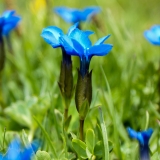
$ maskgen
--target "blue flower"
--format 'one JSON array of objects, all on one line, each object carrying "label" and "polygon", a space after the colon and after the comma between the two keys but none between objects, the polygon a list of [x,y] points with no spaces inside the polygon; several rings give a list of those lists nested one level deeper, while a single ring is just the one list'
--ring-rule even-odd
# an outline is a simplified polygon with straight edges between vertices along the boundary
[{"label": "blue flower", "polygon": [[77,9],[73,8],[61,7],[55,7],[54,9],[55,13],[62,17],[67,23],[74,23],[82,21],[85,21],[91,19],[92,17],[93,16],[98,13],[99,13],[101,9],[100,8],[95,6],[90,6],[92,7],[87,7],[82,10]]},{"label": "blue flower", "polygon": [[[62,59],[64,63],[71,64],[71,56],[67,54],[63,46],[63,45],[60,40],[60,37],[65,35],[61,29],[55,26],[50,26],[44,29],[43,30],[41,34],[41,35],[47,43],[51,45],[54,48],[61,47],[62,51],[62,55],[63,57]],[[78,26],[78,23],[75,24],[69,28],[67,35],[70,36],[70,35],[74,29]]]},{"label": "blue flower", "polygon": [[67,53],[67,54],[79,56],[80,58],[80,71],[82,76],[83,76],[88,72],[89,68],[90,61],[93,56],[103,56],[109,53],[111,50],[113,46],[114,45],[108,44],[104,44],[104,41],[108,39],[110,36],[110,35],[103,37],[100,39],[92,46],[92,44],[89,38],[90,35],[94,33],[90,31],[82,31],[77,28],[75,28],[70,34],[69,36],[65,35],[61,36],[60,38],[61,42]]},{"label": "blue flower", "polygon": [[5,11],[2,15],[1,17],[0,15],[0,34],[3,35],[8,35],[10,31],[16,27],[18,23],[21,19],[20,17],[15,15],[15,11],[13,10],[9,10]]},{"label": "blue flower", "polygon": [[154,45],[159,45],[160,47],[160,25],[155,25],[151,27],[151,29],[144,32],[144,36],[148,41]]},{"label": "blue flower", "polygon": [[33,145],[35,146],[33,147],[32,148],[32,144],[27,146],[28,147],[22,147],[21,144],[20,140],[16,138],[17,139],[15,139],[11,142],[5,155],[4,156],[0,155],[0,160],[31,160],[37,150],[39,146],[38,145],[37,147],[38,143]]},{"label": "blue flower", "polygon": [[145,131],[137,132],[130,128],[127,129],[127,130],[130,137],[130,138],[137,139],[139,143],[140,149],[140,159],[143,160],[147,160],[151,159],[149,157],[149,140],[153,132],[153,130],[151,128]]}]

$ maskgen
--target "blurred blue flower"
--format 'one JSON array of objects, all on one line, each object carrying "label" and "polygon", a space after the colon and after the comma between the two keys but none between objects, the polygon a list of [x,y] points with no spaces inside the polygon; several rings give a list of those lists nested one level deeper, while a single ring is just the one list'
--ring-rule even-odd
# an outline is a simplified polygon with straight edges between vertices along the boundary
[{"label": "blurred blue flower", "polygon": [[0,35],[8,35],[10,31],[16,27],[18,23],[21,19],[20,17],[15,15],[15,11],[13,10],[8,10],[4,12],[0,17]]},{"label": "blurred blue flower", "polygon": [[39,145],[37,142],[37,145],[36,144],[33,145],[35,145],[33,150],[32,145],[33,144],[26,146],[28,147],[22,147],[20,140],[16,138],[17,139],[15,139],[11,142],[5,155],[4,156],[0,155],[0,160],[31,160],[33,156],[34,156],[36,151],[37,151],[39,146],[38,146],[37,146],[38,144]]},{"label": "blurred blue flower", "polygon": [[67,53],[67,54],[79,56],[80,58],[80,72],[83,77],[89,70],[89,65],[92,57],[95,56],[103,56],[109,53],[111,50],[113,46],[114,45],[108,44],[104,44],[104,41],[108,39],[110,36],[110,35],[103,37],[100,39],[92,46],[92,44],[89,38],[90,35],[94,33],[91,31],[84,31],[77,29],[79,28],[74,28],[68,37],[67,35],[60,36],[61,43],[65,49]]},{"label": "blurred blue flower", "polygon": [[93,16],[101,11],[100,7],[94,6],[89,6],[91,7],[87,7],[82,10],[77,9],[73,8],[63,7],[55,7],[54,9],[55,13],[62,17],[67,23],[74,23],[82,21],[85,21],[91,19],[92,17]]},{"label": "blurred blue flower", "polygon": [[137,139],[139,143],[140,149],[140,160],[148,160],[150,159],[149,156],[150,158],[149,153],[149,140],[153,132],[153,130],[151,128],[145,131],[137,132],[134,130],[130,128],[127,128],[128,133],[130,137],[130,138]]},{"label": "blurred blue flower", "polygon": [[146,30],[144,33],[144,37],[151,43],[154,45],[159,45],[160,47],[160,25],[155,25],[153,26],[152,26],[150,30]]}]

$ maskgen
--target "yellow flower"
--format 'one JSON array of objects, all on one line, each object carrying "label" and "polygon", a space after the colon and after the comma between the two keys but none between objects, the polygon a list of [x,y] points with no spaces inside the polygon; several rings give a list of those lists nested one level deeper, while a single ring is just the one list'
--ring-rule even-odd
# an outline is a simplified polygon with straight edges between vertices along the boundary
[{"label": "yellow flower", "polygon": [[46,7],[46,0],[32,0],[30,4],[31,11],[35,14],[37,14],[39,12],[43,11]]}]

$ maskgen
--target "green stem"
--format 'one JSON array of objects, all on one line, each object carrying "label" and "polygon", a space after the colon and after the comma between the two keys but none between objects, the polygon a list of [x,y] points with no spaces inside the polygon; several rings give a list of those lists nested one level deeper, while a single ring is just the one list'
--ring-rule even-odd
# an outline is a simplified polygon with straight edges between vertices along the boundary
[{"label": "green stem", "polygon": [[64,122],[67,120],[68,116],[68,108],[65,108],[64,113]]},{"label": "green stem", "polygon": [[80,129],[79,127],[80,135],[80,140],[82,140],[83,142],[83,137],[84,139],[83,134],[84,122],[85,121],[80,119]]}]

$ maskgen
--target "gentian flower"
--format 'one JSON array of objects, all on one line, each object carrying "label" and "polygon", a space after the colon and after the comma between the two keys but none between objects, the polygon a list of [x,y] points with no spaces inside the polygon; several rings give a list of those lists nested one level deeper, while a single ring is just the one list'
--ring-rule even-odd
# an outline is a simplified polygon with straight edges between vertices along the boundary
[{"label": "gentian flower", "polygon": [[90,6],[92,7],[87,7],[82,10],[77,9],[73,8],[63,7],[55,7],[54,9],[55,13],[59,15],[62,18],[68,23],[72,23],[75,24],[73,23],[84,21],[89,20],[95,15],[100,12],[101,9],[100,8],[95,6]]},{"label": "gentian flower", "polygon": [[18,23],[21,19],[20,17],[15,15],[15,11],[13,10],[9,10],[5,11],[2,15],[1,17],[0,15],[0,35],[5,35],[5,36],[9,34],[11,30],[12,30],[16,27]]},{"label": "gentian flower", "polygon": [[95,56],[103,56],[109,53],[113,46],[114,45],[108,44],[104,44],[104,41],[108,39],[110,36],[110,35],[103,37],[100,39],[92,46],[92,44],[88,36],[94,33],[90,31],[82,31],[77,28],[75,28],[70,34],[69,36],[64,35],[60,37],[61,41],[61,42],[63,45],[63,46],[67,52],[67,54],[73,55],[75,56],[79,56],[80,60],[80,72],[83,78],[89,69],[89,65],[92,57]]},{"label": "gentian flower", "polygon": [[[60,47],[62,51],[62,58],[61,69],[60,73],[59,80],[58,84],[65,101],[65,116],[67,119],[68,113],[68,109],[71,99],[71,98],[73,94],[73,83],[72,66],[71,55],[67,54],[67,52],[62,43],[61,42],[60,37],[65,35],[61,29],[55,26],[51,26],[44,29],[43,30],[41,35],[48,44],[49,44],[54,48]],[[70,35],[73,31],[78,25],[78,23],[69,28],[67,35],[70,36]]]},{"label": "gentian flower", "polygon": [[140,153],[140,160],[150,160],[149,151],[149,140],[153,132],[153,130],[151,128],[145,131],[137,132],[130,128],[127,129],[127,130],[130,137],[130,138],[137,139],[139,143],[140,151],[139,149]]},{"label": "gentian flower", "polygon": [[36,145],[38,144],[34,144],[34,146],[32,149],[32,144],[27,146],[28,147],[22,147],[20,140],[16,138],[17,139],[15,139],[11,142],[5,155],[3,157],[1,154],[0,159],[1,160],[31,160],[33,156],[34,156],[36,151],[37,151],[39,146]]},{"label": "gentian flower", "polygon": [[[13,10],[7,10],[9,11],[5,11],[2,15],[1,17],[0,15],[0,72],[3,69],[5,61],[5,54],[4,45],[3,36],[6,36],[8,38],[10,31],[16,27],[21,18],[20,17],[15,15],[15,11]],[[7,44],[10,46],[11,46],[11,44]],[[8,43],[10,43],[9,41]]]},{"label": "gentian flower", "polygon": [[155,45],[159,45],[160,47],[160,25],[155,25],[153,26],[152,26],[150,30],[146,30],[144,33],[144,37],[152,44]]}]

